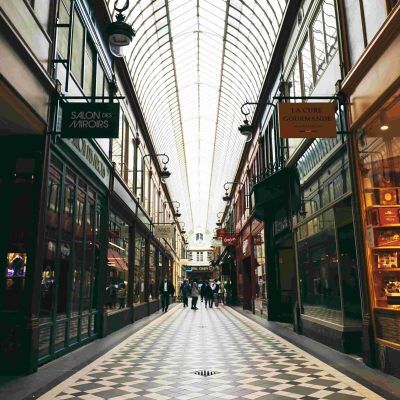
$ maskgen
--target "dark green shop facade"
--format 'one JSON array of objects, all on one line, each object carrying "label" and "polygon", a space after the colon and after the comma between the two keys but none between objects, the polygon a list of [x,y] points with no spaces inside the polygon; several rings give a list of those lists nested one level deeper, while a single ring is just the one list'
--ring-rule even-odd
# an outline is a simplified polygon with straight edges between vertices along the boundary
[{"label": "dark green shop facade", "polygon": [[152,236],[150,220],[113,170],[112,165],[100,147],[89,139],[52,139],[32,135],[28,136],[1,137],[1,172],[0,189],[2,198],[1,239],[0,252],[3,268],[0,292],[0,344],[1,374],[23,374],[33,372],[42,364],[69,352],[90,341],[106,335],[159,309],[157,288],[163,274],[171,274],[172,258],[162,245]]}]

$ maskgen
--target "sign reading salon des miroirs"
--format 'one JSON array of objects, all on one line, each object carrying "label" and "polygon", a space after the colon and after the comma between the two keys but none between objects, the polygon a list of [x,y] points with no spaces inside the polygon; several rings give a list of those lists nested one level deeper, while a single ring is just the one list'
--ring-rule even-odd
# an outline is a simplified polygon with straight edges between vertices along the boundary
[{"label": "sign reading salon des miroirs", "polygon": [[62,111],[61,134],[62,138],[118,138],[119,132],[119,118],[120,108],[119,103],[66,103],[62,105]]}]

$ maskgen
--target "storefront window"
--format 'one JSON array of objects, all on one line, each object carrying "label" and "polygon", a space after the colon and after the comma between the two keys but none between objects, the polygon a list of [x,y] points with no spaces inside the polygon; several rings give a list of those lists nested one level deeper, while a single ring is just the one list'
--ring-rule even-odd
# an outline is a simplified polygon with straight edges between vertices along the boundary
[{"label": "storefront window", "polygon": [[156,254],[156,249],[154,245],[150,243],[150,251],[149,272],[149,300],[155,299],[157,296],[156,275],[156,267],[157,263]]},{"label": "storefront window", "polygon": [[297,244],[300,281],[300,292],[304,314],[333,323],[342,325],[343,321],[341,306],[338,262],[334,226],[334,217],[333,208],[315,218],[298,231],[297,235],[298,245]]},{"label": "storefront window", "polygon": [[135,254],[134,277],[134,297],[133,295],[134,306],[145,302],[145,253],[146,241],[144,237],[140,233],[136,232],[135,243]]},{"label": "storefront window", "polygon": [[97,307],[98,303],[96,285],[100,259],[100,253],[101,209],[103,200],[96,191],[89,186],[54,156],[52,155],[47,188],[46,219],[41,284],[39,331],[39,358],[44,359],[56,352],[96,334]]},{"label": "storefront window", "polygon": [[265,249],[264,230],[263,230],[254,237],[254,248],[256,263],[256,274],[257,278],[256,289],[256,297],[262,299],[266,299],[266,274],[265,253]]},{"label": "storefront window", "polygon": [[375,120],[365,127],[364,134],[359,137],[359,165],[361,188],[364,200],[364,209],[365,235],[367,243],[367,257],[371,297],[374,311],[376,334],[378,338],[400,344],[400,337],[398,330],[400,315],[400,204],[400,137],[396,137],[399,133],[398,117],[399,113],[399,102],[395,103],[385,110],[382,110]]},{"label": "storefront window", "polygon": [[106,276],[106,304],[109,313],[127,307],[128,283],[128,259],[129,229],[129,225],[122,219],[115,214],[111,212],[109,219],[108,267],[108,272]]}]

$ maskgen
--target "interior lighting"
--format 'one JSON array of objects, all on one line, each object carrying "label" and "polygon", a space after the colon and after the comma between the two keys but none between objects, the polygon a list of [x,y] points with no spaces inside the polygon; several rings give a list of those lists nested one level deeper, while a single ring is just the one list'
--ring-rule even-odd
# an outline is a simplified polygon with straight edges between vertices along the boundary
[{"label": "interior lighting", "polygon": [[386,115],[383,111],[380,115],[380,130],[385,131],[389,129],[389,126],[387,120]]},{"label": "interior lighting", "polygon": [[127,0],[125,4],[122,8],[117,8],[115,5],[114,9],[119,13],[116,16],[116,21],[109,24],[106,29],[106,32],[108,36],[109,46],[110,51],[112,55],[118,58],[124,57],[128,53],[129,47],[132,42],[135,32],[131,26],[125,22],[125,16],[121,13],[128,9],[129,5],[129,0]]}]

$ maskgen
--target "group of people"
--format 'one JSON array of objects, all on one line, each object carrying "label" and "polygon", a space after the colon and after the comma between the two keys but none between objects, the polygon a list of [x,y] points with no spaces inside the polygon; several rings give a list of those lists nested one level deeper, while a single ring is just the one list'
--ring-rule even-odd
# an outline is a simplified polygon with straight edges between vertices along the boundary
[{"label": "group of people", "polygon": [[[181,296],[184,308],[188,307],[189,297],[191,297],[191,309],[198,310],[197,303],[200,296],[201,302],[205,302],[205,307],[207,308],[218,307],[219,303],[221,302],[225,304],[225,297],[224,288],[219,280],[200,282],[196,280],[190,283],[185,279],[180,286],[180,296]],[[159,291],[162,303],[162,312],[167,312],[170,301],[170,296],[173,296],[175,292],[175,288],[171,281],[169,281],[166,276],[159,286]]]},{"label": "group of people", "polygon": [[217,308],[220,301],[225,302],[224,299],[225,298],[223,288],[221,288],[221,281],[212,281],[211,283],[208,281],[203,282],[199,282],[195,279],[191,284],[185,279],[180,288],[180,295],[181,295],[184,308],[188,307],[188,298],[191,297],[192,298],[191,305],[191,309],[197,310],[199,308],[197,306],[198,298],[201,297],[201,302],[205,301],[205,307],[213,308],[214,303]]}]

